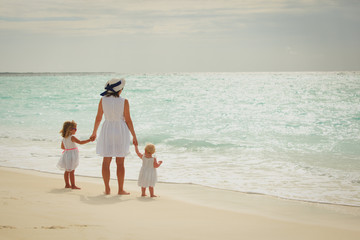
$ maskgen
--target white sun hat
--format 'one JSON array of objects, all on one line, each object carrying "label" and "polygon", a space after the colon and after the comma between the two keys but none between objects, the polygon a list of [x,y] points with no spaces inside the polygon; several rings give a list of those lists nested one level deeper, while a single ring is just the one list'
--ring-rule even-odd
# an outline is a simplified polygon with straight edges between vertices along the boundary
[{"label": "white sun hat", "polygon": [[107,92],[110,93],[114,92],[115,93],[123,89],[125,85],[125,81],[126,82],[124,78],[119,79],[115,78],[112,79],[106,82],[105,87],[105,92],[101,93],[102,96],[104,96]]}]

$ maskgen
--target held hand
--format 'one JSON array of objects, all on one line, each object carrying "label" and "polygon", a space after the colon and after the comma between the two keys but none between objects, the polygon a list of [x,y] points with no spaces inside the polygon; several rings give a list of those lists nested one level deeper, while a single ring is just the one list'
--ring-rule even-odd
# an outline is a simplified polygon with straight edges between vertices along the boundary
[{"label": "held hand", "polygon": [[90,140],[93,141],[96,139],[96,133],[94,133],[90,136]]},{"label": "held hand", "polygon": [[136,146],[138,145],[138,142],[135,136],[133,139],[133,145]]}]

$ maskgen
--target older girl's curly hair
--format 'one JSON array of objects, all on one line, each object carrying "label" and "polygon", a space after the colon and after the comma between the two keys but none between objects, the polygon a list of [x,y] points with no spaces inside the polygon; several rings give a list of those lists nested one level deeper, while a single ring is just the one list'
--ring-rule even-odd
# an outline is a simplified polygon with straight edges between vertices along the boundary
[{"label": "older girl's curly hair", "polygon": [[68,121],[64,122],[62,130],[60,132],[63,138],[65,138],[71,135],[71,130],[74,128],[76,128],[77,124],[76,122],[72,120],[73,121]]}]

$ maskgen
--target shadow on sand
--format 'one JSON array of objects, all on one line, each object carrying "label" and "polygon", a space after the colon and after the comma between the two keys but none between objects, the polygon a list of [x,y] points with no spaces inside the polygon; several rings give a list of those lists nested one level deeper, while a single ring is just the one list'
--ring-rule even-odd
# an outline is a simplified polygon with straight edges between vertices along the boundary
[{"label": "shadow on sand", "polygon": [[49,191],[49,193],[58,194],[67,193],[72,191],[72,189],[70,188],[62,188],[60,189],[53,189]]},{"label": "shadow on sand", "polygon": [[87,196],[81,195],[80,198],[81,201],[87,204],[94,205],[103,205],[114,204],[131,200],[132,199],[123,199],[125,198],[121,195],[115,195],[111,196],[103,194],[99,194],[101,195],[93,196]]}]

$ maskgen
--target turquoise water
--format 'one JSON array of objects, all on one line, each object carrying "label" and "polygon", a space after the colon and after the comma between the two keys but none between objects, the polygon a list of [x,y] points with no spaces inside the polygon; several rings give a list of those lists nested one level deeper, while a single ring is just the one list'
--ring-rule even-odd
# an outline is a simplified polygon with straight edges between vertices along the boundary
[{"label": "turquoise water", "polygon": [[[152,74],[82,73],[34,74],[0,74],[0,152],[0,165],[58,173],[62,173],[55,167],[61,153],[59,131],[64,121],[75,120],[78,124],[77,138],[86,139],[91,135],[100,94],[106,81],[113,77],[126,77],[127,83],[122,96],[129,99],[131,115],[141,148],[149,141],[157,145],[157,158],[165,162],[158,171],[160,182],[191,183],[244,192],[267,194],[284,198],[360,206],[360,72],[296,72],[290,73],[186,73]],[[80,165],[75,172],[80,175],[101,177],[101,158],[95,155],[95,142],[80,146]],[[126,159],[126,179],[137,179],[141,163],[131,145],[131,153]]]}]

